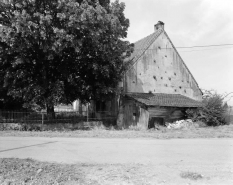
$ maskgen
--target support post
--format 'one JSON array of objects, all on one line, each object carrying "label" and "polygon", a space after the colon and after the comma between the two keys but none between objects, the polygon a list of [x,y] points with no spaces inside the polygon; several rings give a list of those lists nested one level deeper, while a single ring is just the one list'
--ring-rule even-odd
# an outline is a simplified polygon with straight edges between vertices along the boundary
[{"label": "support post", "polygon": [[44,113],[42,111],[42,126],[44,123]]},{"label": "support post", "polygon": [[87,123],[89,120],[89,116],[88,118],[89,115],[88,108],[88,104],[87,102]]}]

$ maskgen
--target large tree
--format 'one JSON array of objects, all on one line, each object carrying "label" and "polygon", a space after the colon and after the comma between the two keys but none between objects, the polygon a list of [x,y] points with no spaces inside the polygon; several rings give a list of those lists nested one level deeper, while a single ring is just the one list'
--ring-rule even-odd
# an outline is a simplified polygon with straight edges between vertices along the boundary
[{"label": "large tree", "polygon": [[39,105],[43,108],[47,108],[47,112],[53,112],[55,104],[62,103],[69,103],[77,99],[87,101],[100,98],[105,94],[114,93],[115,90],[124,70],[123,60],[129,56],[132,51],[132,45],[128,42],[123,40],[127,35],[127,30],[129,26],[129,20],[125,18],[124,13],[125,4],[117,1],[111,3],[107,0],[96,1],[80,0],[7,0],[0,3],[0,78],[4,79],[4,88],[7,89],[8,95],[22,98],[26,103]]}]

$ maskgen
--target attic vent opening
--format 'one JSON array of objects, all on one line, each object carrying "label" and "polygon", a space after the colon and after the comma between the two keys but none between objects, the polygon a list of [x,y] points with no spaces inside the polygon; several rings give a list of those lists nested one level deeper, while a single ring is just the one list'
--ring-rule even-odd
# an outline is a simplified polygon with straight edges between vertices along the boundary
[{"label": "attic vent opening", "polygon": [[154,63],[156,63],[156,60],[154,60]]},{"label": "attic vent opening", "polygon": [[163,79],[163,77],[160,78]]},{"label": "attic vent opening", "polygon": [[183,91],[186,93],[186,90]]},{"label": "attic vent opening", "polygon": [[183,87],[179,86],[180,89]]},{"label": "attic vent opening", "polygon": [[164,72],[167,73],[167,71]]},{"label": "attic vent opening", "polygon": [[153,77],[157,82],[157,80],[156,76],[153,76]]},{"label": "attic vent opening", "polygon": [[170,76],[168,79],[171,81],[171,80]]},{"label": "attic vent opening", "polygon": [[176,76],[176,73],[173,74]]},{"label": "attic vent opening", "polygon": [[167,55],[164,56],[167,57]]},{"label": "attic vent opening", "polygon": [[161,48],[162,47],[158,46],[158,49],[161,50]]},{"label": "attic vent opening", "polygon": [[174,91],[177,92],[176,88]]},{"label": "attic vent opening", "polygon": [[165,87],[168,87],[167,83],[166,85],[165,83]]}]

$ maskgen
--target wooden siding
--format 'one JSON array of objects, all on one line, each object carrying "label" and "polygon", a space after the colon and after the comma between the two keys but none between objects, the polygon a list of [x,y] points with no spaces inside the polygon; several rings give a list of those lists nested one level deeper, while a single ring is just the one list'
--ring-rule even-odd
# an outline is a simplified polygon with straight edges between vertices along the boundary
[{"label": "wooden siding", "polygon": [[124,99],[124,102],[120,109],[118,116],[117,125],[122,128],[136,127],[140,127],[142,129],[147,129],[148,127],[149,113],[146,109],[146,108],[139,104],[138,104],[133,100],[128,99]]},{"label": "wooden siding", "polygon": [[177,108],[161,107],[152,107],[148,108],[148,109],[150,116],[150,118],[154,117],[158,117],[165,118],[165,120],[170,120],[168,121],[180,119],[184,117],[183,109],[184,111],[184,109]]}]

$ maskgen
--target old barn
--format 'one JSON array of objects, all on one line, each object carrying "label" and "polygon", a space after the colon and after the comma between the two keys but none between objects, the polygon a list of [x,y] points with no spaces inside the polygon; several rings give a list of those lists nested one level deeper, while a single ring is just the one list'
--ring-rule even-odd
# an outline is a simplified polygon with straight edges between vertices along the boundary
[{"label": "old barn", "polygon": [[184,117],[185,110],[189,108],[196,108],[201,106],[202,92],[192,74],[182,59],[165,31],[163,22],[159,21],[154,27],[154,32],[150,35],[136,42],[134,47],[134,51],[131,56],[126,62],[129,62],[129,67],[124,76],[122,88],[124,94],[119,100],[118,119],[117,124],[121,127],[127,128],[130,126],[138,126],[146,128],[152,127],[155,123],[162,124],[166,121],[171,121],[181,119]]}]

